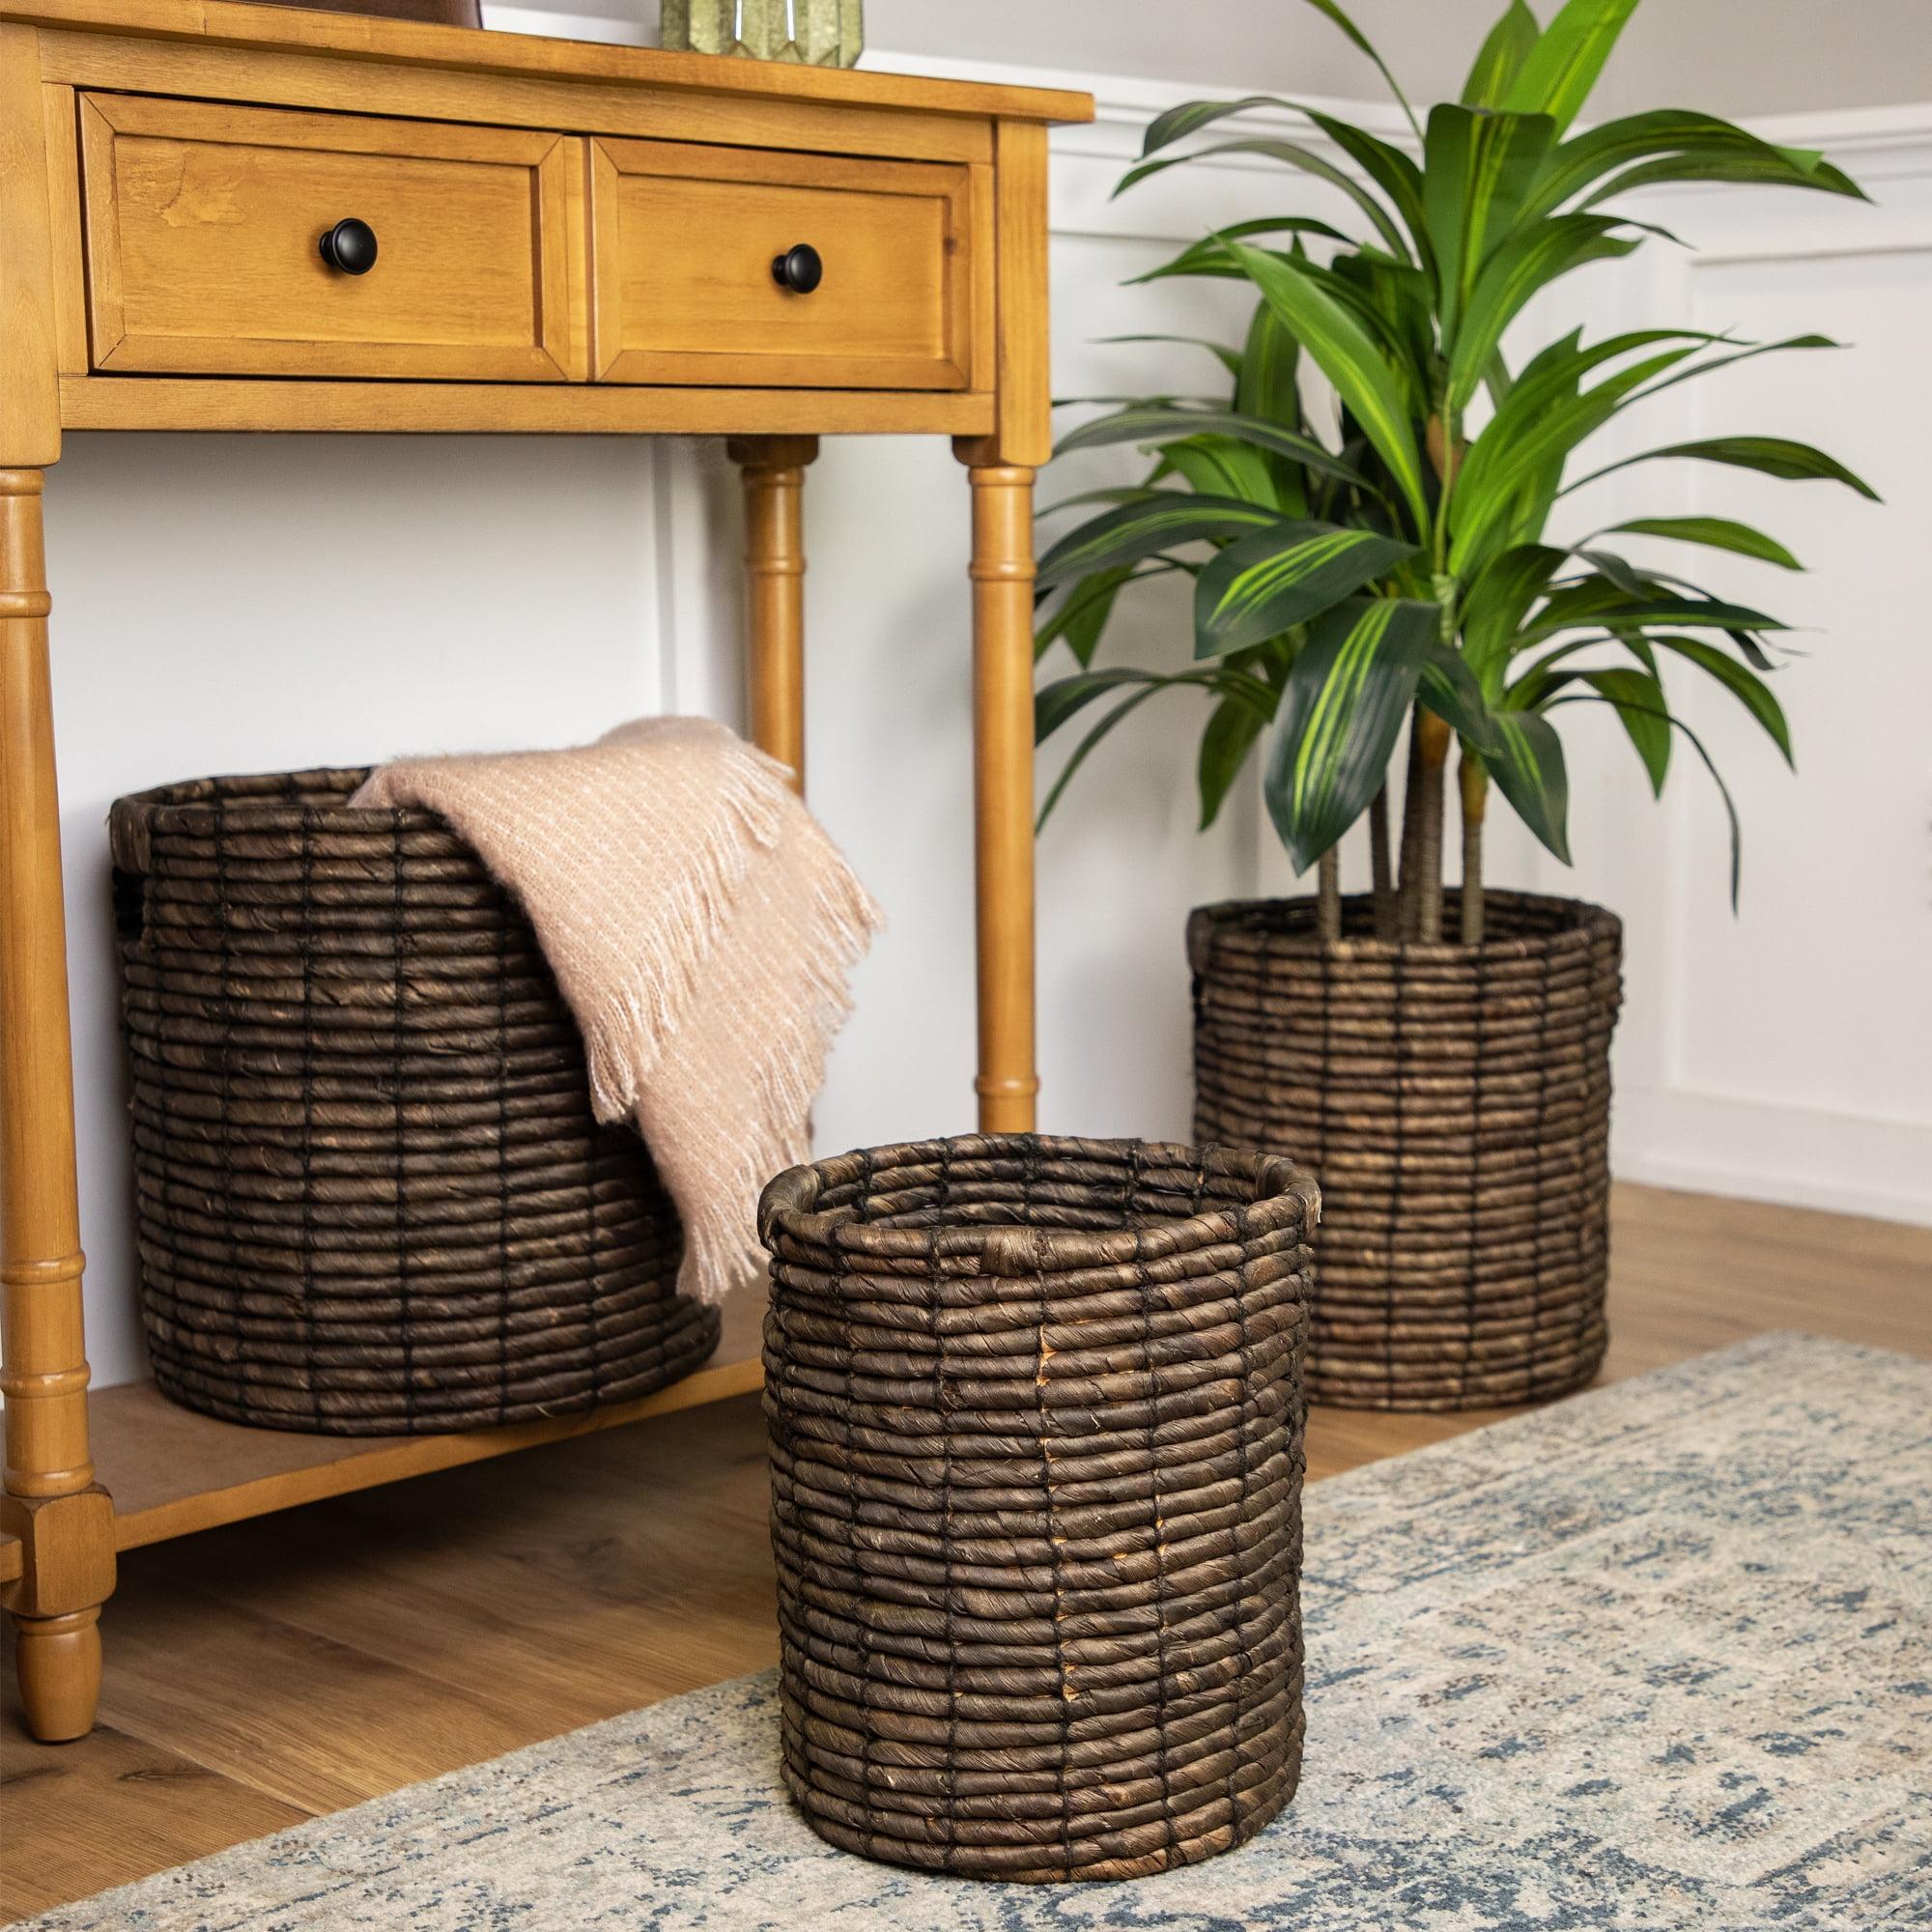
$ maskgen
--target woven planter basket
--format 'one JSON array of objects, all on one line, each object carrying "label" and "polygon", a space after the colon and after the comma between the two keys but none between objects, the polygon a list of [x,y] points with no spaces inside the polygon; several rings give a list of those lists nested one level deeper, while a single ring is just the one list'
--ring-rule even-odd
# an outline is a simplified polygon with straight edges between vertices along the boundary
[{"label": "woven planter basket", "polygon": [[1606,1347],[1609,1045],[1620,1000],[1621,923],[1606,910],[1573,900],[1492,892],[1487,898],[1488,938],[1480,947],[1378,943],[1368,899],[1346,900],[1343,941],[1320,941],[1314,900],[1232,902],[1197,909],[1187,931],[1194,979],[1197,1136],[1291,1151],[1320,1174],[1324,1201],[1307,1378],[1312,1401],[1362,1408],[1446,1410],[1553,1398],[1589,1381]]},{"label": "woven planter basket", "polygon": [[765,1190],[759,1228],[774,1261],[764,1353],[780,1607],[781,1732],[785,1782],[815,1830],[834,1844],[886,1861],[964,1875],[1033,1881],[1134,1877],[1201,1860],[1251,1838],[1293,1796],[1300,1763],[1302,1659],[1298,1600],[1304,1406],[1300,1374],[1317,1190],[1288,1160],[1225,1150],[1004,1135],[876,1149],[788,1171]]},{"label": "woven planter basket", "polygon": [[156,1381],[171,1399],[235,1422],[352,1435],[435,1432],[530,1420],[645,1395],[690,1372],[716,1348],[719,1317],[673,1293],[683,1241],[675,1213],[636,1133],[593,1120],[580,1037],[521,911],[440,819],[420,810],[345,809],[364,770],[195,781],[117,801],[110,821],[122,954],[143,1316]]}]

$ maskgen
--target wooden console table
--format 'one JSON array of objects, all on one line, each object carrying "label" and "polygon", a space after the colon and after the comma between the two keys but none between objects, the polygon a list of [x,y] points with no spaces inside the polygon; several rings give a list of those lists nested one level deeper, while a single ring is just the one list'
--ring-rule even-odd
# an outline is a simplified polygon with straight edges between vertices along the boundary
[{"label": "wooden console table", "polygon": [[1088,97],[615,48],[204,0],[0,0],[0,1287],[4,1287],[5,1480],[0,1518],[0,1600],[17,1620],[21,1703],[37,1738],[71,1739],[92,1726],[100,1677],[99,1620],[120,1548],[745,1389],[757,1381],[755,1323],[740,1319],[715,1365],[646,1402],[506,1431],[370,1442],[242,1430],[169,1406],[145,1384],[87,1395],[61,865],[49,686],[41,489],[66,430],[671,433],[729,436],[747,498],[752,724],[758,743],[803,771],[801,479],[823,433],[949,434],[972,486],[980,1122],[1018,1130],[1034,1123],[1031,497],[1035,468],[1047,456],[1046,124],[1091,118]]}]

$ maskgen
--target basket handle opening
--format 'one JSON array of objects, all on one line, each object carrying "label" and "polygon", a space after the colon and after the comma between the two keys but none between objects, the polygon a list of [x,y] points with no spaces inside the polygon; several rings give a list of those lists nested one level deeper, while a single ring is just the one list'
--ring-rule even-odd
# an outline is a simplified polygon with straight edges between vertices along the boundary
[{"label": "basket handle opening", "polygon": [[147,884],[152,866],[152,838],[149,813],[139,801],[129,798],[117,799],[109,813],[109,842],[112,870],[112,903],[116,933],[122,944],[143,944],[147,938]]}]

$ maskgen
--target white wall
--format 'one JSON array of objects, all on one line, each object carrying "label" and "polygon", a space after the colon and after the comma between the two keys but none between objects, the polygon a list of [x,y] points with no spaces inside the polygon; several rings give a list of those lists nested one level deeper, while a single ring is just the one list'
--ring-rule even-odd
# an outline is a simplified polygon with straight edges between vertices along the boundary
[{"label": "white wall", "polygon": [[[1381,98],[1380,79],[1330,23],[1299,0],[867,0],[867,27],[871,65],[913,70],[937,58],[1093,71],[1209,87],[1235,82],[1249,91]],[[1594,105],[1604,115],[1661,105],[1695,105],[1730,115],[1819,110],[1889,103],[1920,97],[1932,66],[1932,8],[1922,0],[1864,0],[1837,9],[1809,0],[1648,0],[1632,19]],[[1383,53],[1413,99],[1455,98],[1477,47],[1504,0],[1344,0],[1349,12]],[[595,38],[657,40],[658,0],[522,0],[517,11],[575,20],[565,31]],[[1534,11],[1547,22],[1558,0],[1533,0]]]},{"label": "white wall", "polygon": [[[572,742],[639,710],[683,708],[740,718],[737,487],[714,445],[588,440],[73,437],[48,489],[56,696],[70,897],[90,1351],[102,1384],[139,1373],[103,825],[113,796],[178,776],[369,759],[399,752]],[[1926,400],[1912,347],[1932,246],[1932,116],[1866,126],[1883,209],[1750,239],[1734,196],[1672,213],[1730,238],[1691,287],[1619,284],[1614,298],[1634,307],[1664,298],[1756,327],[1792,314],[1875,344],[1827,387],[1739,389],[1737,423],[1817,435],[1882,477],[1892,506],[1862,520],[1808,497],[1777,506],[1821,519],[1804,550],[1826,568],[1803,598],[1830,628],[1790,691],[1807,779],[1802,790],[1766,768],[1746,781],[1753,827],[1743,922],[1723,912],[1712,810],[1688,768],[1661,815],[1623,768],[1580,760],[1577,880],[1503,832],[1492,867],[1497,877],[1605,895],[1631,920],[1633,1002],[1622,1047],[1617,1162],[1626,1173],[1932,1217],[1932,1126],[1924,1051],[1928,769],[1916,727],[1932,710],[1924,655],[1900,611],[1925,609]],[[808,484],[810,795],[893,919],[869,962],[816,1120],[825,1148],[968,1126],[972,1051],[965,481],[941,441],[829,442]],[[1289,889],[1286,866],[1252,808],[1197,839],[1191,776],[1199,714],[1179,696],[1148,706],[1085,773],[1040,843],[1042,1122],[1053,1130],[1184,1134],[1190,1113],[1183,917],[1204,898]],[[1209,223],[1278,205],[1276,178],[1245,163],[1178,175],[1116,204],[1107,195],[1147,117],[1183,91],[1099,75],[1103,122],[1056,136],[1053,260],[1057,394],[1188,384],[1193,352],[1096,348],[1092,337],[1133,329],[1232,334],[1236,316],[1196,286],[1117,287]],[[1151,600],[1109,645],[1123,659],[1181,661],[1189,650],[1183,608]],[[1882,688],[1879,724],[1900,742],[1879,760],[1867,694]]]},{"label": "white wall", "polygon": [[1795,118],[1783,137],[1828,147],[1870,191],[1875,207],[1725,189],[1674,192],[1656,212],[1692,248],[1645,250],[1643,273],[1598,274],[1588,306],[1594,329],[1665,319],[1764,341],[1818,330],[1849,348],[1750,361],[1704,384],[1685,384],[1646,412],[1639,448],[1738,431],[1785,434],[1825,446],[1866,477],[1886,500],[1876,507],[1831,484],[1790,485],[1700,464],[1638,469],[1579,494],[1570,512],[1577,535],[1633,514],[1718,512],[1778,533],[1811,570],[1802,578],[1740,559],[1698,560],[1697,579],[1802,627],[1775,687],[1793,724],[1797,778],[1728,696],[1691,685],[1689,716],[1730,781],[1745,827],[1742,910],[1733,918],[1726,899],[1728,846],[1721,805],[1683,742],[1662,808],[1643,808],[1634,758],[1613,723],[1592,734],[1576,771],[1577,887],[1627,913],[1630,1001],[1619,1051],[1615,1166],[1627,1178],[1932,1222],[1932,664],[1925,612],[1932,608],[1932,482],[1922,458],[1932,420],[1922,320],[1932,300],[1932,112]]}]

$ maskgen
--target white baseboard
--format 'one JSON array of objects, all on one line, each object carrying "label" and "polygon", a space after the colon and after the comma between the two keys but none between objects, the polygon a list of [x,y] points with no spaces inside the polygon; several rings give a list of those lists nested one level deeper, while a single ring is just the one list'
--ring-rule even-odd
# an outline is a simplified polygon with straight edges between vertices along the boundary
[{"label": "white baseboard", "polygon": [[1617,1179],[1688,1191],[1776,1202],[1932,1227],[1932,1127],[1677,1092],[1619,1091],[1614,1103],[1612,1164]]}]

